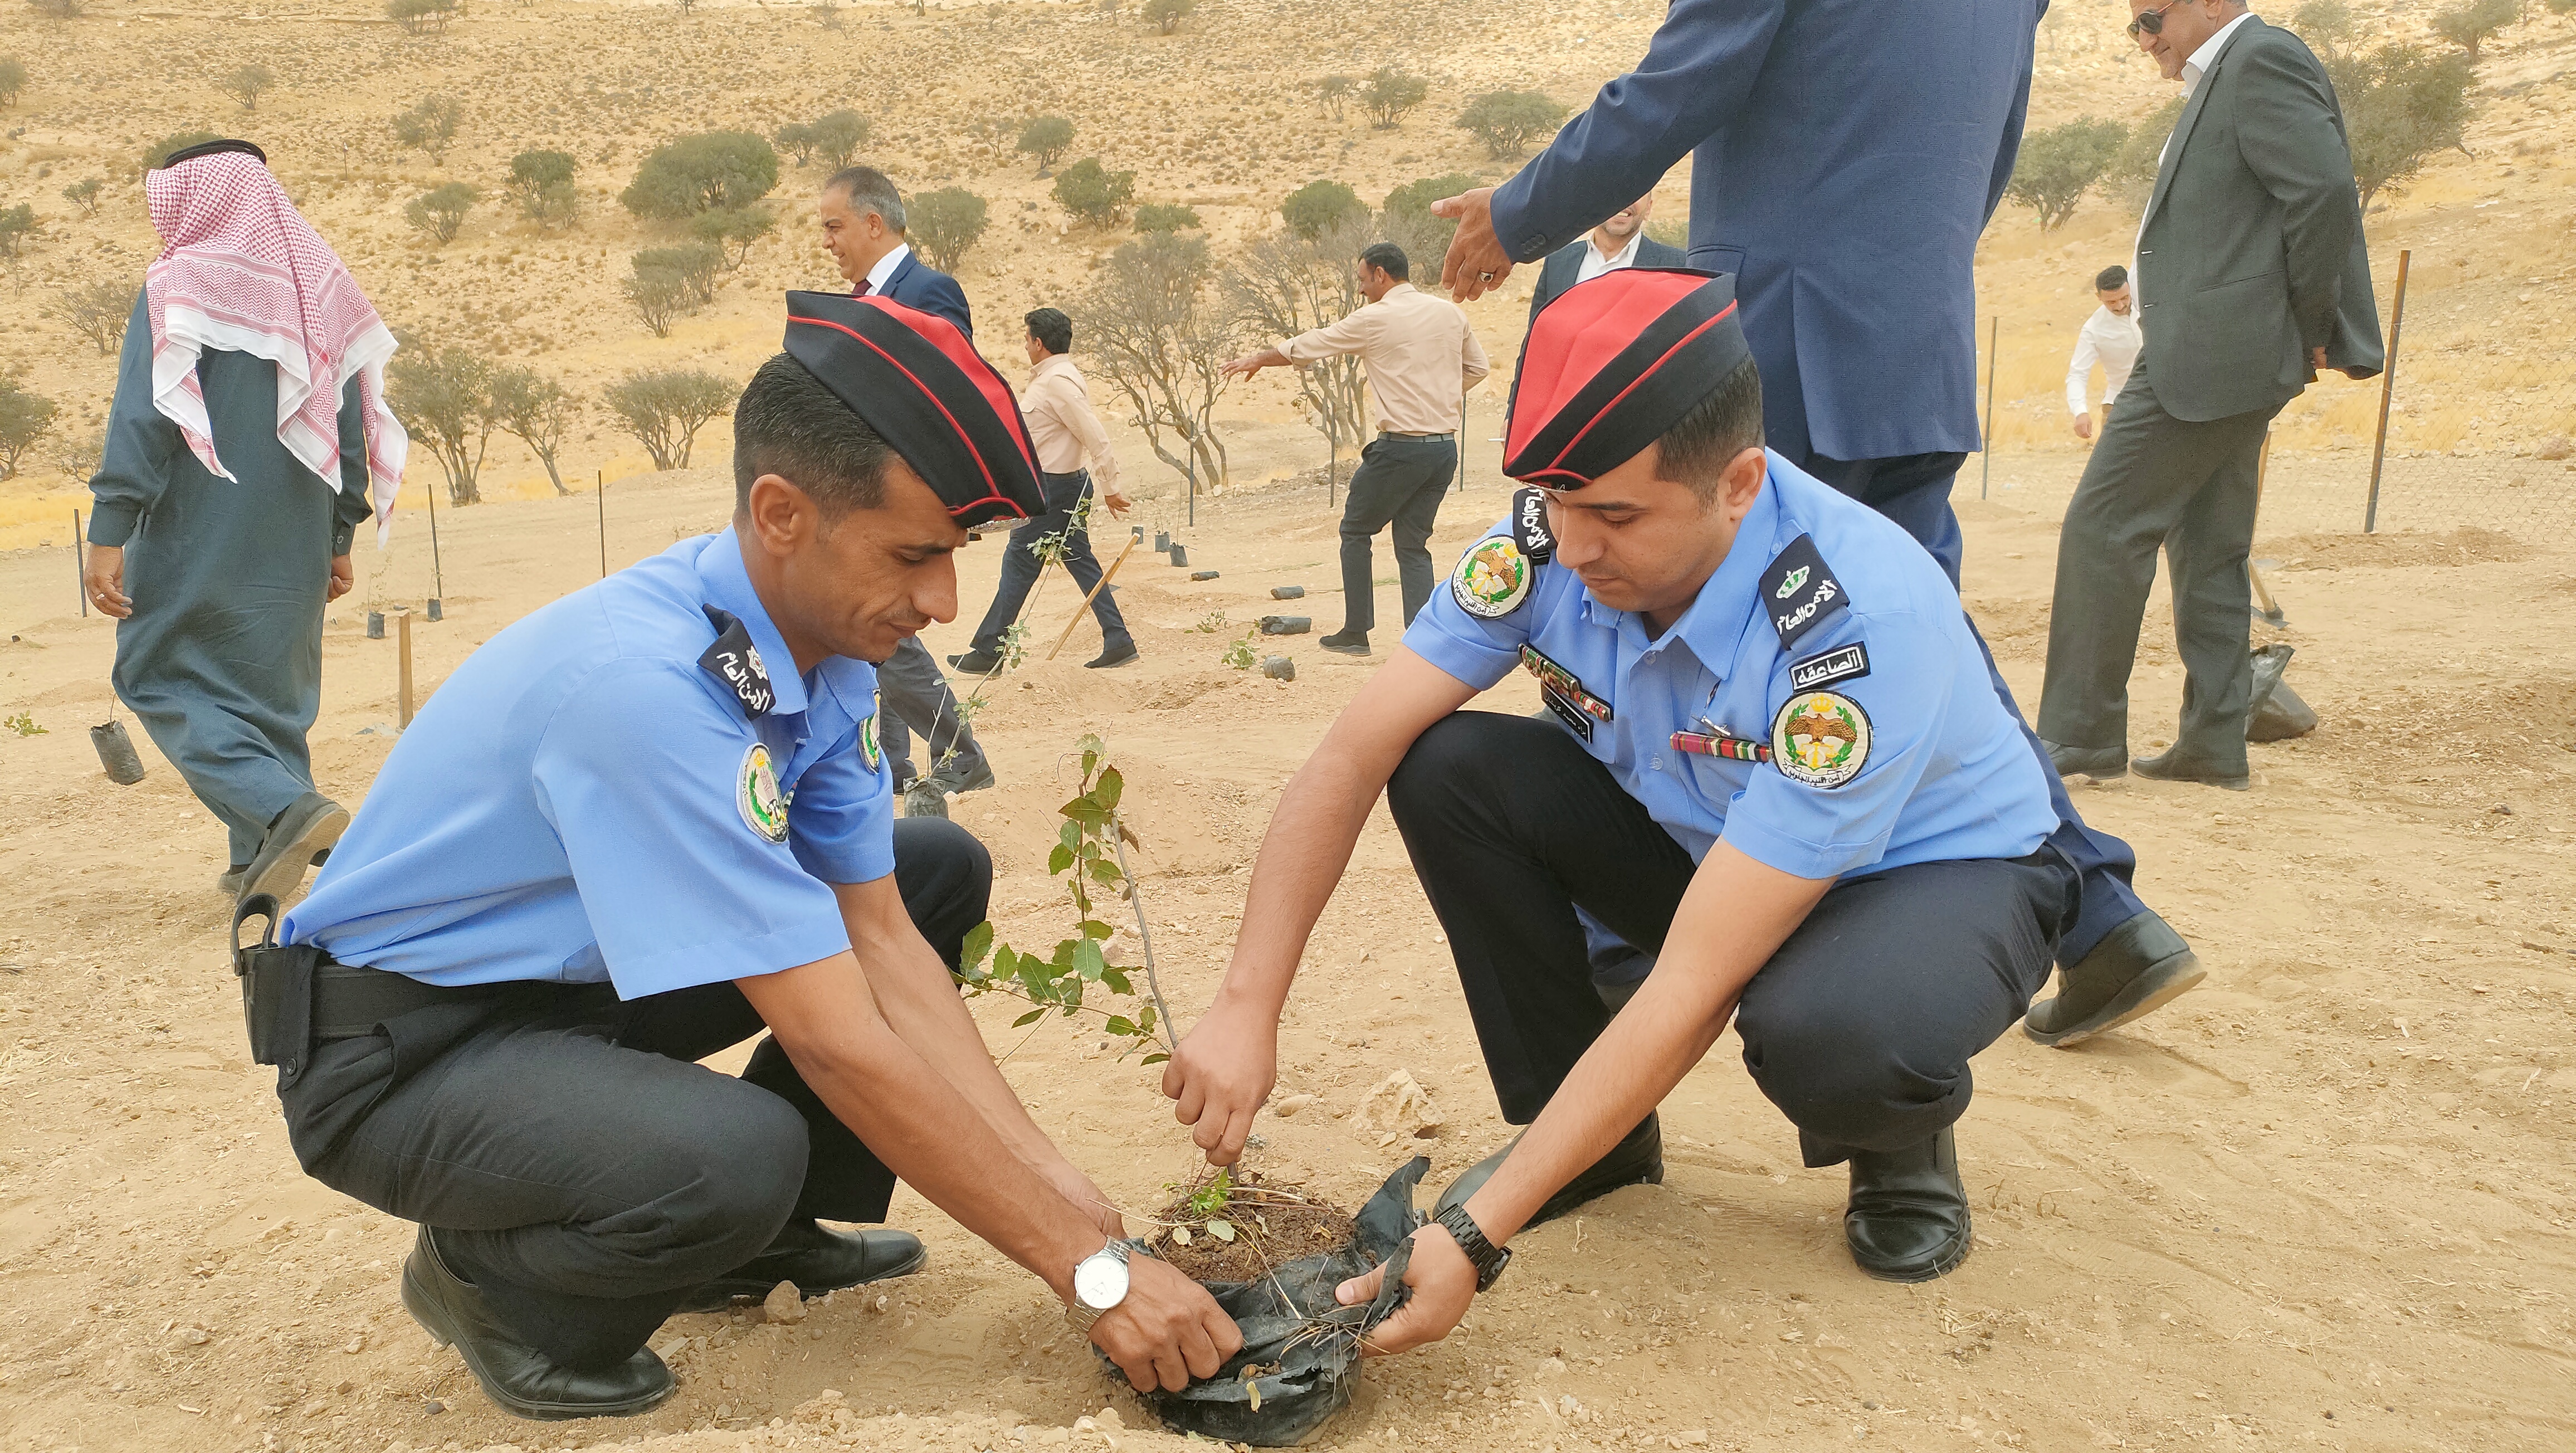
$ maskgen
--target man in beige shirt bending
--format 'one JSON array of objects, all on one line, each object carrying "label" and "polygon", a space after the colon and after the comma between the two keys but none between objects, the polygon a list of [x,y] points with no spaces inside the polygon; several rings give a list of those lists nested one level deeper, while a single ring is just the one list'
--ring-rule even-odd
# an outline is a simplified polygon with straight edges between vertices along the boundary
[{"label": "man in beige shirt bending", "polygon": [[[1117,464],[1107,436],[1088,399],[1086,382],[1071,361],[1072,323],[1058,308],[1040,308],[1025,315],[1025,350],[1034,369],[1020,401],[1042,475],[1047,511],[1012,530],[996,595],[967,652],[947,658],[951,666],[973,675],[989,675],[1002,664],[1004,639],[1043,567],[1039,545],[1050,536],[1063,536],[1062,562],[1079,589],[1090,592],[1104,573],[1087,537],[1087,504],[1095,498],[1115,515],[1123,514],[1130,501],[1116,488]],[[1101,655],[1085,663],[1090,668],[1115,667],[1137,659],[1139,653],[1108,588],[1092,596],[1092,610],[1104,635]]]},{"label": "man in beige shirt bending", "polygon": [[1460,308],[1418,291],[1408,281],[1409,263],[1400,248],[1382,241],[1363,250],[1356,265],[1360,289],[1370,301],[1344,319],[1223,365],[1227,375],[1249,378],[1263,367],[1301,365],[1336,355],[1358,353],[1366,366],[1378,432],[1351,479],[1340,534],[1346,617],[1343,631],[1320,638],[1323,648],[1346,654],[1369,655],[1368,633],[1374,626],[1372,538],[1392,523],[1405,624],[1409,624],[1430,596],[1434,570],[1427,547],[1441,498],[1456,472],[1464,393],[1487,376],[1488,362]]}]

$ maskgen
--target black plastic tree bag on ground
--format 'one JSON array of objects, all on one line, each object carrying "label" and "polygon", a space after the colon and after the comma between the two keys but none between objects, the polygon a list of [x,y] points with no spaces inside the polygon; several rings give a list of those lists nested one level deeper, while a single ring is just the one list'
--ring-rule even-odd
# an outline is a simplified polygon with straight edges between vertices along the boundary
[{"label": "black plastic tree bag on ground", "polygon": [[[1389,1317],[1411,1294],[1401,1280],[1410,1249],[1407,1237],[1428,1219],[1414,1209],[1414,1194],[1430,1163],[1418,1156],[1389,1178],[1355,1217],[1357,1232],[1353,1246],[1283,1264],[1260,1282],[1205,1284],[1220,1306],[1237,1321],[1246,1345],[1214,1375],[1177,1393],[1158,1391],[1143,1395],[1147,1408],[1174,1431],[1253,1446],[1282,1447],[1303,1443],[1348,1402],[1358,1374],[1361,1335]],[[1364,1274],[1382,1262],[1389,1268],[1377,1299],[1365,1306],[1340,1307],[1334,1293],[1341,1281]]]}]

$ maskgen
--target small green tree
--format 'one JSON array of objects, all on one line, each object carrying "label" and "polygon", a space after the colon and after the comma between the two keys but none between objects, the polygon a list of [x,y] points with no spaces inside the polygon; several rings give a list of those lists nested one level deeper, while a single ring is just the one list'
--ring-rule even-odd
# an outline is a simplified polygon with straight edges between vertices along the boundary
[{"label": "small green tree", "polygon": [[93,177],[61,189],[61,196],[77,205],[84,216],[95,216],[103,194],[105,184],[102,179]]},{"label": "small green tree", "polygon": [[458,233],[466,216],[479,199],[479,194],[468,184],[450,181],[421,195],[406,205],[405,216],[412,228],[431,239],[435,245],[443,245],[453,240]]},{"label": "small green tree", "polygon": [[39,221],[31,205],[22,203],[12,207],[0,208],[0,256],[15,257],[19,255],[26,239],[34,233]]},{"label": "small green tree", "polygon": [[766,196],[778,182],[778,157],[768,140],[750,133],[727,131],[693,135],[663,145],[647,156],[630,185],[620,194],[620,201],[634,216],[682,221],[703,212],[744,208]]},{"label": "small green tree", "polygon": [[727,270],[736,270],[745,262],[752,247],[776,231],[777,219],[774,211],[764,204],[740,209],[703,213],[693,220],[690,229],[693,236],[718,248]]},{"label": "small green tree", "polygon": [[1369,211],[1353,189],[1338,181],[1318,180],[1309,183],[1289,195],[1282,203],[1279,210],[1289,230],[1302,239],[1312,241],[1338,226],[1366,218]]},{"label": "small green tree", "polygon": [[809,123],[793,122],[780,125],[771,134],[773,145],[793,158],[799,167],[812,163],[816,142],[813,126]]},{"label": "small green tree", "polygon": [[836,171],[851,165],[861,147],[866,144],[872,129],[869,121],[854,110],[842,108],[817,119],[811,126],[815,157],[826,167]]},{"label": "small green tree", "polygon": [[253,63],[234,68],[217,82],[218,89],[238,102],[245,111],[255,111],[258,97],[273,87],[276,80],[274,73],[263,64]]},{"label": "small green tree", "polygon": [[402,348],[389,365],[386,401],[414,441],[428,444],[445,474],[453,506],[479,503],[479,473],[491,435],[499,426],[491,391],[492,369],[488,363],[464,347],[451,346]]},{"label": "small green tree", "polygon": [[682,280],[688,286],[691,306],[702,306],[712,303],[720,273],[726,269],[723,249],[711,242],[697,241],[676,246],[643,250],[632,255],[631,264],[634,273],[665,272]]},{"label": "small green tree", "polygon": [[2481,58],[2482,45],[2500,31],[2516,22],[2520,17],[2521,0],[2464,0],[2433,17],[2432,29],[2437,36],[2462,47],[2472,64]]},{"label": "small green tree", "polygon": [[1397,129],[1404,115],[1417,108],[1427,99],[1429,86],[1426,80],[1403,73],[1391,67],[1382,67],[1373,73],[1358,95],[1363,110],[1377,129]]},{"label": "small green tree", "polygon": [[2121,122],[2085,117],[2025,135],[2006,194],[2014,200],[2036,208],[2042,230],[2054,230],[2070,217],[2084,192],[2106,173],[2119,153],[2129,131]]},{"label": "small green tree", "polygon": [[728,411],[738,391],[724,380],[701,370],[637,370],[604,391],[604,399],[624,430],[642,443],[660,470],[688,467],[695,432],[710,420]]},{"label": "small green tree", "polygon": [[463,116],[463,107],[455,97],[441,94],[425,98],[414,106],[396,114],[391,123],[397,141],[406,148],[428,151],[435,158],[441,157],[455,137]]},{"label": "small green tree", "polygon": [[2186,98],[2175,94],[2129,132],[2104,175],[2105,186],[2125,205],[2141,207],[2152,191],[2161,164],[2164,147],[2180,117]]},{"label": "small green tree", "polygon": [[1110,171],[1096,158],[1085,158],[1062,170],[1053,186],[1053,197],[1080,221],[1097,225],[1112,225],[1124,215],[1134,193],[1134,171]]},{"label": "small green tree", "polygon": [[508,189],[517,200],[523,217],[542,226],[569,226],[574,217],[579,197],[575,183],[578,161],[566,152],[550,150],[531,150],[518,153],[511,162]]},{"label": "small green tree", "polygon": [[622,285],[622,292],[639,318],[656,337],[666,337],[677,318],[692,310],[694,303],[694,291],[687,279],[665,268],[646,269],[638,267]]},{"label": "small green tree", "polygon": [[576,398],[558,383],[522,366],[497,369],[491,377],[489,389],[494,420],[500,430],[522,440],[540,460],[558,497],[569,493],[557,466],[564,438],[580,412]]},{"label": "small green tree", "polygon": [[1071,145],[1077,131],[1071,119],[1059,116],[1034,116],[1025,121],[1017,139],[1016,150],[1035,156],[1037,164],[1037,177],[1048,177],[1055,162]]},{"label": "small green tree", "polygon": [[1171,204],[1152,204],[1137,208],[1133,220],[1135,230],[1142,233],[1170,233],[1199,228],[1204,225],[1195,210],[1185,205]]},{"label": "small green tree", "polygon": [[386,0],[385,13],[408,35],[443,34],[448,22],[461,12],[461,0]]},{"label": "small green tree", "polygon": [[14,57],[0,57],[0,106],[14,107],[29,83],[29,73],[24,63]]},{"label": "small green tree", "polygon": [[1435,283],[1439,261],[1444,257],[1458,225],[1456,220],[1435,215],[1431,210],[1432,204],[1475,188],[1477,179],[1465,173],[1454,172],[1417,180],[1391,190],[1384,200],[1381,217],[1381,231],[1413,260],[1417,277]]},{"label": "small green tree", "polygon": [[1171,35],[1184,18],[1196,8],[1197,0],[1145,0],[1140,13],[1146,22],[1154,26],[1159,34]]},{"label": "small green tree", "polygon": [[1453,124],[1469,131],[1486,145],[1490,157],[1497,160],[1517,158],[1536,140],[1554,132],[1568,113],[1568,108],[1537,91],[1504,90],[1485,93],[1470,99]]},{"label": "small green tree", "polygon": [[980,239],[987,225],[988,208],[985,199],[961,188],[949,187],[915,195],[907,207],[907,237],[933,267],[952,274],[968,250]]},{"label": "small green tree", "polygon": [[1337,122],[1345,120],[1347,105],[1358,89],[1358,83],[1348,75],[1334,74],[1323,77],[1317,83],[1319,105]]},{"label": "small green tree", "polygon": [[50,427],[55,414],[53,402],[26,389],[13,379],[0,377],[0,482],[15,477],[22,456],[42,438]]},{"label": "small green tree", "polygon": [[2436,55],[2417,45],[2395,42],[2365,56],[2344,54],[2327,57],[2328,70],[2342,108],[2361,204],[2366,211],[2379,191],[2412,180],[2430,158],[2447,149],[2464,148],[2465,128],[2472,111],[2469,91],[2474,82],[2473,63],[2465,53]]},{"label": "small green tree", "polygon": [[2357,22],[2346,0],[2304,0],[2291,15],[2291,29],[2313,47],[2322,50],[2338,49],[2353,37],[2357,29]]},{"label": "small green tree", "polygon": [[186,149],[219,139],[215,133],[200,129],[191,129],[166,136],[146,147],[142,156],[142,168],[147,171],[162,168],[169,156]]},{"label": "small green tree", "polygon": [[78,335],[91,341],[101,356],[115,353],[121,343],[134,309],[135,289],[129,284],[102,281],[63,289],[46,309],[46,315],[63,323]]}]

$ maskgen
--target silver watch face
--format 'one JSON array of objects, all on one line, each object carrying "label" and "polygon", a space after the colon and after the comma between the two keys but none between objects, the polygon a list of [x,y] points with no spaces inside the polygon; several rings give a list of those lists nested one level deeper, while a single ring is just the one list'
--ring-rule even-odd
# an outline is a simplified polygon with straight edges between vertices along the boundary
[{"label": "silver watch face", "polygon": [[1125,1260],[1106,1248],[1078,1263],[1072,1279],[1077,1300],[1084,1306],[1097,1312],[1111,1310],[1122,1302],[1129,1288],[1131,1271]]}]

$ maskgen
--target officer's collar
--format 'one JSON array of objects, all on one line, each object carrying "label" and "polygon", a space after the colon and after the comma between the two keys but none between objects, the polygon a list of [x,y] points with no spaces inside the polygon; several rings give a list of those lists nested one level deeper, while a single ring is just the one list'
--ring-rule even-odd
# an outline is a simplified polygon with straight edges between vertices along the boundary
[{"label": "officer's collar", "polygon": [[705,601],[737,617],[751,635],[753,644],[769,667],[769,680],[776,698],[770,710],[782,714],[802,713],[808,706],[807,690],[794,659],[749,580],[739,535],[729,526],[712,536],[696,562]]},{"label": "officer's collar", "polygon": [[[1778,550],[1777,536],[1782,518],[1776,470],[1781,461],[1766,450],[1766,474],[1758,495],[1739,526],[1735,542],[1667,636],[1680,639],[1709,670],[1723,677],[1754,608],[1760,576]],[[1596,624],[1618,627],[1624,621],[1644,645],[1644,617],[1605,606],[1585,590],[1586,615]]]}]

